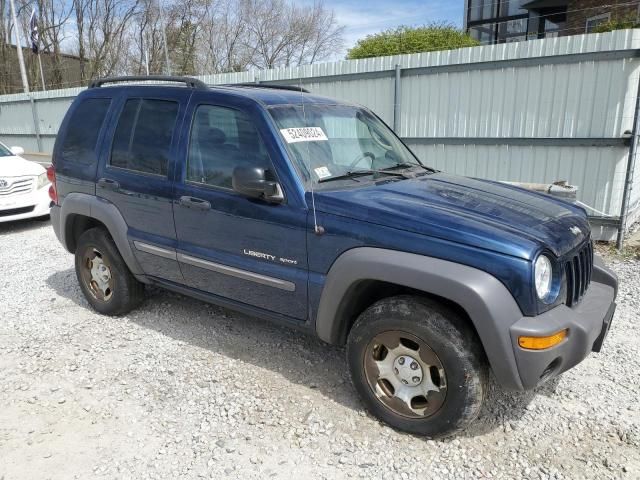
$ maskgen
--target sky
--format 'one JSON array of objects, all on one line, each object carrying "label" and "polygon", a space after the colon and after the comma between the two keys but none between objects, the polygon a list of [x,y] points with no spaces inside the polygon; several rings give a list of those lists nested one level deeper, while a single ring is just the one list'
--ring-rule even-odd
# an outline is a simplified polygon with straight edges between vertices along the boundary
[{"label": "sky", "polygon": [[[328,61],[340,60],[344,59],[348,49],[354,46],[358,39],[363,38],[368,35],[401,25],[415,26],[437,21],[446,21],[462,28],[464,9],[464,0],[322,0],[326,8],[334,10],[339,25],[344,26],[344,48]],[[74,36],[75,26],[73,19],[69,19],[68,26],[67,39],[71,42]],[[311,4],[318,0],[289,0],[296,3]]]},{"label": "sky", "polygon": [[436,21],[447,21],[462,28],[464,5],[464,0],[324,0],[325,6],[334,10],[339,23],[345,27],[345,47],[338,57],[344,58],[347,49],[353,46],[357,40],[367,35],[400,25],[414,26]]}]

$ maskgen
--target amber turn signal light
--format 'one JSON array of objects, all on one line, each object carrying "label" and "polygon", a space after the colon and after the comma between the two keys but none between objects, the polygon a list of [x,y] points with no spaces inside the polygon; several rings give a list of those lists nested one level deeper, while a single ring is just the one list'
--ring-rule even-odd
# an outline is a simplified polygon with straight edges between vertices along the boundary
[{"label": "amber turn signal light", "polygon": [[555,333],[550,336],[541,337],[523,336],[519,336],[518,341],[520,347],[531,350],[542,350],[550,348],[562,342],[568,336],[568,328]]}]

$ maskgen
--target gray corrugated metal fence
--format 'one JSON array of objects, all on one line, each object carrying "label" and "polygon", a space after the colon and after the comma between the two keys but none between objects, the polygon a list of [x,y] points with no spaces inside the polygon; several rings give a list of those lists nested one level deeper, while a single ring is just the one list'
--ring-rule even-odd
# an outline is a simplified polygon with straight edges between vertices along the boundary
[{"label": "gray corrugated metal fence", "polygon": [[[591,215],[599,217],[597,235],[602,238],[613,238],[619,221],[629,158],[630,133],[634,124],[635,105],[640,75],[640,30],[625,30],[610,33],[575,36],[437,52],[336,62],[272,70],[201,76],[202,81],[213,84],[252,82],[300,84],[316,93],[366,105],[375,111],[398,132],[426,163],[440,169],[465,175],[509,181],[547,183],[562,179],[579,186],[578,200],[594,208]],[[72,99],[81,89],[34,92],[31,97],[21,94],[0,96],[0,141],[22,145],[26,150],[50,152],[61,120]],[[630,180],[627,226],[640,216],[640,174]],[[38,119],[36,131],[34,117]]]}]

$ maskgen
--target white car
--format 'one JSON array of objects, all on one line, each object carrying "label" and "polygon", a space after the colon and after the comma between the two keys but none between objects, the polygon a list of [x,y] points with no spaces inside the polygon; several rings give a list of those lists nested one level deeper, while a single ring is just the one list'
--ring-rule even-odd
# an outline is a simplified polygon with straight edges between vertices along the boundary
[{"label": "white car", "polygon": [[8,147],[0,142],[0,222],[4,222],[28,218],[48,216],[52,202],[48,192],[50,185],[45,168],[38,164],[20,157],[25,151],[20,147]]}]

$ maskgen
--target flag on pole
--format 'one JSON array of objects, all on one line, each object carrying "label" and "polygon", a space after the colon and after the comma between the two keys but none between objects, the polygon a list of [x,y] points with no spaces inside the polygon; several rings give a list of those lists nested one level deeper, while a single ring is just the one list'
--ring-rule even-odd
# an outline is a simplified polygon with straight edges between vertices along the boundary
[{"label": "flag on pole", "polygon": [[37,54],[39,51],[39,40],[38,23],[35,8],[34,8],[31,15],[30,20],[30,34],[31,46],[32,52]]}]

